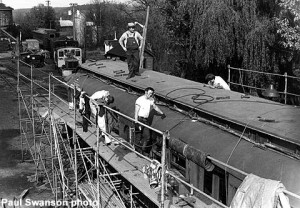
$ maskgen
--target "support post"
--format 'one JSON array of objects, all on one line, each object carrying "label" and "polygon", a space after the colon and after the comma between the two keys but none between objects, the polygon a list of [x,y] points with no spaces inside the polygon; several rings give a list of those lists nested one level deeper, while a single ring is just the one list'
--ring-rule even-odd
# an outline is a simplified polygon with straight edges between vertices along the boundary
[{"label": "support post", "polygon": [[35,129],[35,125],[34,110],[34,106],[33,89],[33,67],[31,64],[30,71],[30,86],[31,108],[31,115],[32,129],[33,141],[34,155],[33,155],[35,163],[36,169],[36,173],[35,178],[37,182],[38,179],[38,166],[37,155],[36,142]]},{"label": "support post", "polygon": [[51,103],[51,79],[52,73],[49,73],[49,83],[48,88],[49,92],[48,97],[48,116],[50,124],[49,133],[50,144],[51,158],[52,177],[53,184],[52,187],[54,187],[53,192],[55,194],[56,194],[55,181],[55,175],[56,173],[54,169],[54,158],[55,154],[53,154],[53,152],[55,148],[53,148],[53,141],[52,137],[53,137],[51,125],[52,114]]},{"label": "support post", "polygon": [[[96,162],[95,160],[96,164],[96,170],[97,178],[96,176],[97,184],[97,204],[98,208],[101,208],[100,203],[100,171],[99,156],[99,152],[100,146],[99,142],[100,136],[100,132],[98,122],[97,122],[96,123],[96,132],[97,142],[96,142],[97,147],[96,156],[95,154]],[[99,106],[97,106],[96,121],[97,121],[98,112],[99,112]]]},{"label": "support post", "polygon": [[166,141],[168,136],[169,138],[169,132],[167,131],[163,133],[162,151],[161,156],[161,167],[162,165],[161,174],[161,206],[159,207],[164,208],[165,194],[165,186],[166,176],[165,178],[166,170],[166,163],[165,165],[166,159]]},{"label": "support post", "polygon": [[[76,87],[74,84],[73,93],[73,105],[74,121],[73,138],[74,157],[74,161],[75,163],[74,167],[75,179],[75,193],[76,201],[78,198],[78,180],[77,163],[77,150],[76,146],[77,141],[76,130]],[[76,207],[78,207],[78,203],[76,203]]]},{"label": "support post", "polygon": [[130,208],[133,208],[133,189],[131,183],[130,186]]},{"label": "support post", "polygon": [[21,106],[21,102],[20,98],[21,94],[20,83],[20,56],[19,58],[20,52],[19,42],[19,37],[17,37],[16,41],[16,45],[15,52],[16,56],[17,74],[17,85],[18,101],[19,107],[18,105],[19,115],[19,128],[21,135],[20,134],[21,142],[21,161],[24,162],[24,157],[23,142],[22,127],[22,123]]},{"label": "support post", "polygon": [[287,104],[287,82],[288,84],[287,76],[287,72],[284,73],[285,81],[285,86],[284,90],[285,98],[285,104]]},{"label": "support post", "polygon": [[230,65],[226,66],[228,67],[228,84],[230,88],[230,84],[231,80],[230,78],[231,76],[230,71],[231,73],[230,69]]},{"label": "support post", "polygon": [[134,128],[130,127],[129,127],[129,141],[132,147],[135,148],[135,140],[134,142],[135,138],[135,126]]}]

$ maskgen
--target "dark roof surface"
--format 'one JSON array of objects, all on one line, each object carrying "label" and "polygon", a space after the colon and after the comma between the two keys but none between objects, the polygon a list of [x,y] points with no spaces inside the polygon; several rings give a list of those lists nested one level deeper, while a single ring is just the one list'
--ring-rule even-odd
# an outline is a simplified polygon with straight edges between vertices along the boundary
[{"label": "dark roof surface", "polygon": [[[149,70],[143,72],[141,77],[135,77],[133,82],[130,80],[125,80],[126,77],[114,77],[114,79],[119,79],[136,88],[144,89],[149,86],[151,86],[155,89],[156,95],[165,98],[167,97],[172,100],[201,112],[206,115],[210,115],[210,117],[216,117],[225,120],[230,126],[231,129],[233,125],[238,125],[245,129],[251,129],[288,142],[300,146],[300,118],[300,108],[286,105],[267,100],[262,98],[251,96],[247,99],[242,98],[241,93],[219,89],[211,89],[200,83],[172,76]],[[113,71],[119,68],[128,72],[126,63],[119,62],[118,63],[107,60],[105,61],[100,61],[106,66],[103,71],[94,66],[81,66],[91,71],[95,70],[99,74],[114,76]],[[193,99],[193,95],[200,95],[198,100],[203,102],[202,104]],[[264,118],[268,120],[274,120],[274,122],[267,122],[259,118]],[[226,98],[224,99],[215,99],[217,98]]]},{"label": "dark roof surface", "polygon": [[13,8],[9,7],[2,3],[0,3],[0,10],[13,10]]},{"label": "dark roof surface", "polygon": [[[122,47],[120,46],[119,42],[113,42],[113,48],[107,52],[105,56],[116,56],[122,58],[126,58],[126,54]],[[153,57],[152,51],[151,53],[149,50],[145,49],[145,53],[147,53],[151,56]]]},{"label": "dark roof surface", "polygon": [[106,56],[117,56],[121,58],[126,58],[126,54],[122,47],[121,47],[119,43],[117,43],[113,48],[106,53]]},{"label": "dark roof surface", "polygon": [[[299,160],[291,158],[280,153],[255,145],[251,142],[242,139],[237,135],[232,134],[228,131],[210,125],[203,122],[197,122],[193,121],[188,117],[161,104],[159,108],[166,114],[166,118],[162,119],[152,111],[149,118],[152,127],[162,131],[167,129],[170,133],[170,137],[182,141],[192,147],[207,153],[214,158],[248,173],[252,173],[259,176],[275,180],[281,180],[287,188],[289,190],[295,193],[299,193],[300,189],[300,182],[299,178],[300,164]],[[96,78],[85,74],[75,74],[68,78],[68,83],[73,80],[77,79],[76,83],[90,95],[99,90],[108,90],[115,98],[115,102],[110,106],[116,108],[120,112],[132,117],[134,116],[135,102],[139,95],[130,94]],[[179,79],[174,80],[172,76],[165,76],[155,77],[157,72],[147,70],[142,72],[142,76],[130,79],[136,81],[131,85],[142,85],[151,86],[150,83],[156,88],[158,93],[163,93],[157,89],[168,82],[177,81],[173,84],[179,85]],[[109,76],[113,75],[115,70],[120,69],[124,70],[126,75],[126,62],[111,62],[105,61],[92,62],[83,64],[85,68],[91,69],[95,72],[100,72]],[[221,111],[224,102],[217,102],[206,103],[203,105],[210,105],[218,107]],[[189,89],[182,90],[176,95],[170,95],[170,97],[181,97],[182,93],[189,94]],[[131,83],[131,80],[125,80],[126,76],[118,76],[116,79]],[[236,97],[233,103],[229,101],[233,108],[239,110],[235,104],[239,99]],[[270,105],[270,109],[276,103],[270,102],[266,102],[262,105]],[[215,93],[225,93],[224,90],[215,89]],[[155,82],[155,87],[153,85],[155,78],[157,81],[165,79],[162,83]],[[207,94],[214,93],[213,89],[207,89]],[[98,68],[101,62],[105,67]],[[196,92],[196,86],[194,85],[189,88],[193,88]],[[115,63],[115,67],[111,69],[112,63]],[[251,107],[255,108],[254,102]],[[238,114],[241,112],[231,112]],[[251,100],[256,98],[248,98]],[[266,126],[269,124],[261,124]],[[123,66],[119,63],[123,63]],[[202,86],[197,87],[202,88]]]}]

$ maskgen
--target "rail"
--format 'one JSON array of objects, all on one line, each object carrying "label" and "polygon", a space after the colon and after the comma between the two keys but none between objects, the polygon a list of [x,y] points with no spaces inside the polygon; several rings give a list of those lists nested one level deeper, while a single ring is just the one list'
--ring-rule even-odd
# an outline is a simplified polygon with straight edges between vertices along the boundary
[{"label": "rail", "polygon": [[[206,194],[192,185],[177,177],[171,173],[164,169],[163,168],[162,180],[163,184],[165,180],[165,174],[168,174],[180,181],[186,185],[193,190],[198,192],[203,195],[207,197],[211,200],[218,205],[224,207],[228,207],[217,200]],[[159,130],[155,129],[150,126],[144,124],[124,114],[109,107],[104,105],[104,108],[125,118],[133,122],[143,126],[162,135],[164,141],[165,140],[169,138],[169,136],[166,136],[166,133]],[[208,156],[207,158],[214,162],[214,163],[231,169],[246,176],[248,174],[240,170],[220,161],[212,157]],[[51,95],[57,98],[63,102],[68,103],[65,101],[53,92],[51,92],[50,87],[49,88],[49,90],[43,87],[39,84],[31,80],[33,83],[41,87],[49,93],[49,100],[51,99],[50,95]],[[51,80],[50,78],[52,78],[57,81],[62,83],[65,86],[74,90],[76,88],[60,80],[52,74],[51,75],[50,73],[49,78],[49,87],[51,84]],[[165,167],[165,162],[166,148],[162,148],[162,159],[161,163],[162,167]],[[128,146],[122,143],[120,144],[140,155],[149,161],[151,161],[152,160],[148,158],[135,151],[135,149]],[[285,190],[284,193],[295,198],[300,199],[300,196],[289,191]],[[161,190],[163,190],[161,194],[161,199],[165,199],[164,198],[164,188]],[[20,73],[19,74],[19,75],[29,80],[30,78],[29,78],[24,75]],[[111,135],[112,134],[106,134],[108,133],[104,132],[103,133],[108,135],[116,139],[116,138]],[[165,142],[163,142],[163,145],[165,145]],[[31,79],[32,79],[32,75],[31,74]],[[94,101],[92,100],[92,102],[96,102]],[[163,207],[163,203],[161,206]],[[32,74],[32,69],[31,72]]]},{"label": "rail", "polygon": [[257,87],[255,86],[245,85],[241,79],[241,74],[239,74],[239,78],[238,80],[242,83],[235,82],[231,79],[232,71],[238,71],[239,73],[242,72],[253,73],[266,75],[273,76],[281,78],[284,78],[284,91],[278,91],[279,94],[283,94],[284,96],[284,103],[287,104],[287,97],[288,95],[298,97],[300,97],[300,94],[296,94],[294,93],[288,92],[288,78],[291,79],[293,79],[300,80],[300,77],[293,76],[287,75],[287,72],[286,72],[282,75],[283,74],[272,73],[257,71],[239,68],[232,67],[229,65],[227,66],[228,70],[228,82],[230,86],[230,84],[237,85],[242,87],[246,87],[251,89],[262,90],[266,90],[263,88]]},{"label": "rail", "polygon": [[[163,132],[145,124],[138,121],[137,121],[129,116],[113,109],[105,105],[103,105],[104,108],[125,118],[133,122],[143,126],[162,135],[163,140],[168,139],[170,138],[166,134],[166,132]],[[170,175],[186,185],[192,190],[193,190],[201,194],[206,197],[207,197],[219,206],[227,208],[228,207],[217,200],[208,195],[202,191],[198,189],[192,185],[177,177],[171,173],[166,170],[163,169],[162,173],[164,173]],[[210,156],[206,157],[217,165],[223,166],[243,175],[246,176],[249,174],[245,172],[227,164]],[[129,149],[137,154],[141,156],[145,159],[149,161],[153,161],[138,152],[133,148],[129,147],[121,142],[121,145]],[[300,200],[300,196],[287,190],[282,191],[288,195],[296,198]],[[164,167],[166,162],[164,157],[162,157],[161,162],[162,167]],[[117,141],[118,141],[118,139],[112,135],[105,132],[102,132],[105,134],[109,136],[110,136]],[[166,148],[162,148],[162,155],[166,155]],[[76,89],[72,86],[66,83],[63,84],[73,89]],[[162,174],[162,178],[161,181],[165,181],[165,177],[164,174]],[[165,199],[164,198],[163,190],[161,194],[161,199]],[[91,100],[92,102],[98,105],[98,103],[92,99]],[[59,81],[61,81],[59,79],[55,78]],[[160,206],[163,207],[163,205]]]}]

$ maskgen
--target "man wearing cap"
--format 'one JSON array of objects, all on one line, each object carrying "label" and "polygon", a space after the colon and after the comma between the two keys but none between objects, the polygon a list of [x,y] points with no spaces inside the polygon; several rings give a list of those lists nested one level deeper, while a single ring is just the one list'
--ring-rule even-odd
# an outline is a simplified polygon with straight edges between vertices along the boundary
[{"label": "man wearing cap", "polygon": [[128,23],[128,31],[124,32],[122,36],[120,37],[119,42],[121,46],[124,50],[126,52],[128,67],[129,73],[127,78],[125,79],[129,79],[135,76],[135,75],[140,76],[139,69],[139,50],[141,49],[141,45],[143,38],[139,32],[135,31],[135,23]]}]

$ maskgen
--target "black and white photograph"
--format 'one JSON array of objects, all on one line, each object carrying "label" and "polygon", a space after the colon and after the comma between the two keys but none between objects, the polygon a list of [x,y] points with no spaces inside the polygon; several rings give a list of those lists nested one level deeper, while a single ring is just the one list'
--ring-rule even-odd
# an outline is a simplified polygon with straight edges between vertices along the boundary
[{"label": "black and white photograph", "polygon": [[300,0],[0,0],[0,208],[300,208]]}]

